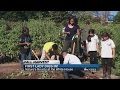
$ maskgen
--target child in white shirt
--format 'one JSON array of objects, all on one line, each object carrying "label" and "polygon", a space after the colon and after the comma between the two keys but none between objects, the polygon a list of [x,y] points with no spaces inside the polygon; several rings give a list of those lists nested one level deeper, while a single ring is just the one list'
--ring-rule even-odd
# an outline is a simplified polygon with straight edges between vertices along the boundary
[{"label": "child in white shirt", "polygon": [[[63,51],[62,54],[62,55],[64,59],[63,65],[64,64],[82,64],[79,58],[76,56],[72,54],[67,53],[67,51]],[[82,69],[79,69],[75,68],[77,69],[73,69],[73,71],[64,71],[64,78],[66,79],[70,79],[70,75],[73,75],[72,78],[76,78],[76,75],[77,77],[79,73],[80,76],[84,76],[84,73],[80,70]]]},{"label": "child in white shirt", "polygon": [[95,33],[95,30],[94,29],[90,29],[89,31],[89,35],[86,41],[87,51],[90,55],[90,64],[98,64],[97,55],[98,49],[99,45],[98,47],[99,40],[98,37]]},{"label": "child in white shirt", "polygon": [[103,32],[101,43],[101,54],[103,69],[103,78],[105,78],[110,79],[111,77],[111,73],[112,61],[115,56],[115,45],[112,39],[110,39],[110,35],[106,32],[104,34]]},{"label": "child in white shirt", "polygon": [[64,51],[63,53],[62,51],[62,53],[64,60],[63,64],[81,64],[81,63],[80,59],[76,56],[72,54],[70,54]]}]

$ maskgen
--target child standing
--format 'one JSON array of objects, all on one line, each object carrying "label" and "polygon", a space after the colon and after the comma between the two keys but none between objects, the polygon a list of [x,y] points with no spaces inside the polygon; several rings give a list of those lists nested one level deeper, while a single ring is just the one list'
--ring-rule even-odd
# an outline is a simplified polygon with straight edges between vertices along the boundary
[{"label": "child standing", "polygon": [[20,49],[21,57],[21,65],[23,69],[23,60],[31,60],[31,44],[32,42],[31,37],[29,33],[29,29],[27,27],[23,27],[22,33],[19,38],[20,39],[19,42]]},{"label": "child standing", "polygon": [[111,78],[111,73],[112,61],[115,56],[115,45],[112,39],[110,39],[110,35],[106,32],[104,34],[103,32],[101,43],[101,54],[103,69],[103,78],[106,79],[104,78],[109,79]]},{"label": "child standing", "polygon": [[99,41],[98,37],[95,33],[95,30],[94,29],[90,29],[89,31],[89,35],[86,41],[87,51],[90,55],[90,64],[98,64],[97,55],[97,54],[99,47],[98,45]]}]

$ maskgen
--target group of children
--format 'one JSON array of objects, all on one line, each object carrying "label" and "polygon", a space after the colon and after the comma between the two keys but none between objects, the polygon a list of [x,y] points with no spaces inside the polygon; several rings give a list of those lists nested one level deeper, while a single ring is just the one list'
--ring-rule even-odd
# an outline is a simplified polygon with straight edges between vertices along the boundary
[{"label": "group of children", "polygon": [[86,45],[88,54],[90,54],[90,64],[98,64],[97,54],[98,55],[101,57],[103,69],[103,78],[108,79],[112,78],[111,77],[111,73],[112,61],[114,59],[115,55],[115,45],[113,41],[110,37],[110,35],[106,32],[105,32],[101,35],[101,39],[99,41],[97,34],[96,36],[95,31],[94,29],[90,29],[89,31],[89,35],[86,41]]},{"label": "group of children", "polygon": [[[86,48],[86,52],[90,55],[90,64],[98,64],[97,54],[98,56],[98,53],[101,57],[103,68],[103,78],[111,78],[111,71],[112,61],[115,56],[115,45],[113,41],[110,37],[110,35],[106,32],[102,34],[101,38],[100,40],[96,34],[94,29],[90,29],[89,31],[85,31],[89,34],[88,35],[84,41],[84,48]],[[63,49],[62,53],[59,53],[58,50],[58,45],[56,43],[52,42],[48,42],[44,44],[41,57],[40,59],[43,60],[59,60],[59,54],[63,54],[62,55],[64,59],[63,64],[81,64],[81,62],[79,58],[75,55],[68,53],[67,52],[68,49],[71,48],[71,52],[72,52],[73,42],[73,38],[76,34],[78,39],[79,36],[83,34],[81,33],[80,32],[80,28],[75,20],[76,19],[72,17],[70,18],[69,18],[68,22],[65,26],[63,32],[65,36],[64,45],[63,44]],[[20,50],[21,52],[21,61],[25,60],[26,59],[31,59],[31,51],[30,47],[32,42],[32,40],[29,34],[29,29],[25,27],[24,29],[23,27],[22,35],[20,36],[20,40],[19,44],[21,48]]]}]

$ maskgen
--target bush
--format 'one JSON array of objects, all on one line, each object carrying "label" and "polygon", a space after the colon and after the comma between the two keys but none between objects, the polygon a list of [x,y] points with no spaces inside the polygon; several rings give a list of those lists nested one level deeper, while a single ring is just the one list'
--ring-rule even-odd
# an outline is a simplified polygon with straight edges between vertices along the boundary
[{"label": "bush", "polygon": [[120,23],[120,12],[118,12],[116,16],[114,18],[114,22],[116,23]]},{"label": "bush", "polygon": [[[37,49],[35,48],[42,49],[43,46],[46,42],[51,41],[58,43],[61,47],[61,42],[59,38],[59,34],[62,29],[62,25],[58,27],[53,21],[49,20],[31,20],[33,19],[29,20],[30,21],[26,22],[26,24],[30,30],[30,33],[33,38],[32,49]],[[15,57],[19,57],[19,48],[18,43],[19,39],[18,37],[20,36],[22,27],[23,26],[21,22],[17,22],[13,24],[15,24],[9,32],[7,31],[6,30],[6,25],[7,24],[3,23],[0,22],[1,23],[0,28],[0,52],[6,54],[8,56]],[[12,24],[11,26],[13,26]]]}]

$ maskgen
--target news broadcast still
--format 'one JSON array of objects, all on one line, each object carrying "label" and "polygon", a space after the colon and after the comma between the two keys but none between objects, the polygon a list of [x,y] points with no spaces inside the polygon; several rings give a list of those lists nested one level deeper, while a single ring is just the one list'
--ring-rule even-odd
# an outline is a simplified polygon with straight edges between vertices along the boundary
[{"label": "news broadcast still", "polygon": [[119,40],[120,34],[119,32],[120,28],[120,11],[0,11],[0,79],[120,79],[120,38]]}]

